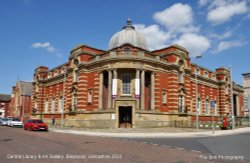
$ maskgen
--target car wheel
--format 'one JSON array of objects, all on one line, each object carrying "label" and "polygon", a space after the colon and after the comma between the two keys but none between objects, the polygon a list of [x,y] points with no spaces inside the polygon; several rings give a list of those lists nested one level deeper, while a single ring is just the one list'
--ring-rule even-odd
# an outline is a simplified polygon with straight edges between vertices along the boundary
[{"label": "car wheel", "polygon": [[27,129],[24,125],[24,130],[28,130]]}]

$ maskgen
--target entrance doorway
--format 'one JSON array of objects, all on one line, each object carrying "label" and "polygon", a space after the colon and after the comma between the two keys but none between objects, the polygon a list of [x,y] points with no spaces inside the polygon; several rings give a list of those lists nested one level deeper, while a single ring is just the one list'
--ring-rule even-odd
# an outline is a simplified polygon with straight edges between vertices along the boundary
[{"label": "entrance doorway", "polygon": [[132,106],[120,106],[119,109],[119,128],[132,128]]}]

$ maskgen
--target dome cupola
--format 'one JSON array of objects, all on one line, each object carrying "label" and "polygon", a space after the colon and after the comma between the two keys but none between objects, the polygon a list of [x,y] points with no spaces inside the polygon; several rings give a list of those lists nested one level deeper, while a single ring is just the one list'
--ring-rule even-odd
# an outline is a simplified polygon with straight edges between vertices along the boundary
[{"label": "dome cupola", "polygon": [[136,31],[134,26],[133,25],[131,20],[129,19],[128,18],[127,23],[123,28],[122,30],[113,35],[111,39],[110,40],[109,45],[109,49],[112,49],[120,46],[126,43],[128,43],[140,48],[147,50],[148,49],[147,46],[146,40],[142,34]]}]

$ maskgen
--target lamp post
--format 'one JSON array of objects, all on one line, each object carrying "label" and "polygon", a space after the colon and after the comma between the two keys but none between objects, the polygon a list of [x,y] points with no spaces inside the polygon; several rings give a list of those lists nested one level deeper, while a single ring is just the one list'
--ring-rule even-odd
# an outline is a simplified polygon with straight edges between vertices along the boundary
[{"label": "lamp post", "polygon": [[231,91],[230,89],[231,93],[231,107],[232,121],[232,129],[235,129],[235,125],[234,112],[234,103],[233,98],[234,100],[233,95],[233,86],[232,73],[232,69],[233,68],[229,67],[230,71],[231,86]]},{"label": "lamp post", "polygon": [[63,102],[61,108],[62,106],[61,115],[61,128],[63,128],[64,124],[64,110],[65,96],[65,89],[66,75],[66,66],[64,67],[64,71],[63,86],[63,90],[62,97],[63,95],[62,100]]},{"label": "lamp post", "polygon": [[[199,118],[198,103],[198,85],[197,70],[198,68],[197,61],[195,61],[196,65],[195,74],[195,80],[196,84],[195,82],[196,86],[196,129],[199,130]],[[203,56],[199,55],[195,57],[196,60],[202,57]]]},{"label": "lamp post", "polygon": [[215,100],[211,102],[211,106],[213,111],[212,120],[212,132],[214,135],[215,130],[214,123],[215,109],[216,101]]}]

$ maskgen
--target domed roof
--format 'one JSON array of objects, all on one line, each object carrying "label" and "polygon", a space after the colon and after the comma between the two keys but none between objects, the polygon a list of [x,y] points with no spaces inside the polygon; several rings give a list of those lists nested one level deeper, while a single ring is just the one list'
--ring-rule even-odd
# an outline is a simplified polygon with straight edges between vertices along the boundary
[{"label": "domed roof", "polygon": [[132,22],[129,18],[127,21],[127,24],[122,28],[124,29],[120,31],[113,35],[111,39],[110,40],[109,45],[109,49],[112,49],[120,46],[126,43],[128,43],[140,48],[147,50],[147,44],[146,40],[142,34],[136,31],[134,25],[133,27]]}]

